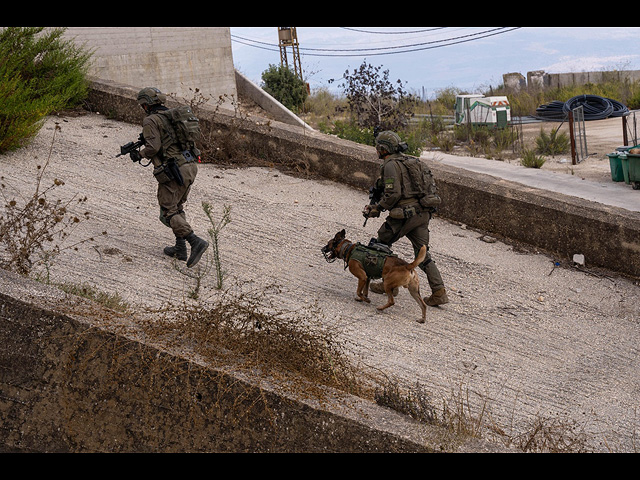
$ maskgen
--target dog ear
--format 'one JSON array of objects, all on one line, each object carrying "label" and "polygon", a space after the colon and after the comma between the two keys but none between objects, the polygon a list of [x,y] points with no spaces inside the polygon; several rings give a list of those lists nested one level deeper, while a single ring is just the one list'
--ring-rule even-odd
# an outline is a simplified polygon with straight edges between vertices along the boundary
[{"label": "dog ear", "polygon": [[343,229],[338,233],[338,237],[339,236],[343,238],[346,236],[346,232],[345,229]]}]

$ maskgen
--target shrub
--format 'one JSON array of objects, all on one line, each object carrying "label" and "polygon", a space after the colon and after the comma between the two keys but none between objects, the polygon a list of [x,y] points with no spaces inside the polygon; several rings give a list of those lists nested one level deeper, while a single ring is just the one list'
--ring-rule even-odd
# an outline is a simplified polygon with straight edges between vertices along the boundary
[{"label": "shrub", "polygon": [[303,106],[308,95],[307,85],[288,68],[284,66],[280,66],[270,65],[268,69],[262,73],[263,89],[290,110],[297,113]]},{"label": "shrub", "polygon": [[371,146],[375,145],[374,129],[372,128],[358,126],[354,121],[348,121],[336,120],[331,126],[324,123],[320,123],[320,128],[323,133],[334,135],[340,138]]},{"label": "shrub", "polygon": [[[31,197],[19,202],[10,195],[6,177],[0,177],[0,197],[3,202],[3,210],[0,210],[0,268],[26,275],[30,273],[34,264],[34,257],[39,254],[45,265],[62,250],[56,239],[62,243],[81,221],[81,217],[88,218],[89,211],[77,217],[71,210],[72,203],[83,204],[88,199],[73,197],[65,201],[60,199],[52,200],[48,194],[65,184],[62,180],[54,179],[52,185],[43,188],[42,180],[50,159],[49,157],[43,165],[38,165],[35,190]],[[56,125],[52,146],[56,133],[61,128]],[[82,241],[65,248],[75,248]]]},{"label": "shrub", "polygon": [[91,54],[74,45],[72,41],[62,39],[65,28],[27,27],[6,27],[0,33],[0,114],[0,153],[18,148],[38,132],[43,118],[52,112],[75,105],[86,97],[88,89],[86,74]]},{"label": "shrub", "polygon": [[530,150],[524,150],[521,160],[521,164],[525,167],[530,168],[541,168],[547,160],[542,156],[537,155],[534,151]]},{"label": "shrub", "polygon": [[566,153],[569,151],[570,143],[569,137],[566,133],[556,130],[548,134],[541,128],[540,135],[536,139],[536,151],[541,154],[554,155]]}]

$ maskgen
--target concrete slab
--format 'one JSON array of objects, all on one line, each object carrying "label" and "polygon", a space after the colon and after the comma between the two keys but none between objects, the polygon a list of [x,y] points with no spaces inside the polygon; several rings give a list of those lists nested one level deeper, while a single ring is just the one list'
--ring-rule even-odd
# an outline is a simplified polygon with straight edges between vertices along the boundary
[{"label": "concrete slab", "polygon": [[526,168],[516,164],[487,159],[446,154],[439,152],[426,152],[421,156],[427,160],[440,163],[514,182],[527,186],[583,199],[640,213],[640,192],[623,182],[604,181],[602,182],[584,179],[582,177],[569,174],[545,170]]}]

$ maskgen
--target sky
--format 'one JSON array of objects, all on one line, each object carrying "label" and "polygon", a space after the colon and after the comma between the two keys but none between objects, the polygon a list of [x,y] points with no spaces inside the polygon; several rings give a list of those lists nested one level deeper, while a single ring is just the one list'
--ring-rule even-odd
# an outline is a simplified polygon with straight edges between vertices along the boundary
[{"label": "sky", "polygon": [[[351,72],[364,63],[389,71],[389,78],[392,82],[401,81],[406,90],[426,98],[433,98],[439,90],[454,87],[472,93],[486,91],[488,87],[503,84],[502,75],[506,73],[520,73],[525,77],[529,71],[543,70],[548,73],[558,73],[612,70],[640,70],[640,27],[296,27],[304,76],[312,89],[326,88],[335,93],[340,93],[339,82],[346,70]],[[235,68],[255,83],[260,85],[262,72],[272,64],[279,66],[278,27],[230,27]]]}]

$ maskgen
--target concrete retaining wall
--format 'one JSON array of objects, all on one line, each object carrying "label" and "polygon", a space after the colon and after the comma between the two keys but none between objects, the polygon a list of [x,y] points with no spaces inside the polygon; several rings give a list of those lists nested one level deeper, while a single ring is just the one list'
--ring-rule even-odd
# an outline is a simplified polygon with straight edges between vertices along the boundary
[{"label": "concrete retaining wall", "polygon": [[66,297],[58,290],[0,270],[0,347],[0,452],[118,453],[127,452],[173,453],[178,452],[236,453],[291,452],[473,452],[498,451],[499,447],[475,441],[462,442],[443,429],[419,424],[402,415],[358,398],[329,391],[315,399],[307,393],[304,399],[270,386],[266,377],[253,378],[245,371],[233,372],[230,366],[221,371],[185,354],[189,349],[179,345],[180,354],[138,341],[123,333],[129,319],[78,298]]}]

